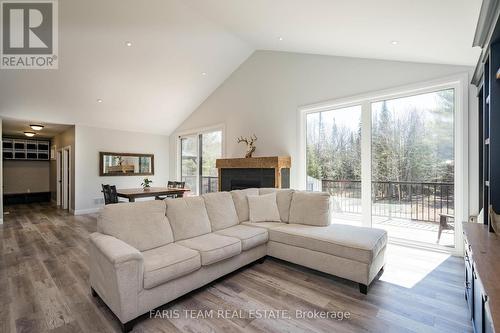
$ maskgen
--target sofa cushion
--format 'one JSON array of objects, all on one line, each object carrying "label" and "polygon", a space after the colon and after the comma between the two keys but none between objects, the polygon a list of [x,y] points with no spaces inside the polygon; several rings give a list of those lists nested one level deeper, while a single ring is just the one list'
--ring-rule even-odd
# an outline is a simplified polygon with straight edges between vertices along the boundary
[{"label": "sofa cushion", "polygon": [[101,233],[112,236],[119,239],[140,251],[143,251],[158,247],[173,242],[172,230],[168,220],[165,214],[165,201],[144,201],[142,202],[113,204],[105,206],[101,211],[98,218],[97,229]]},{"label": "sofa cushion", "polygon": [[245,251],[267,242],[268,238],[268,231],[264,228],[259,228],[242,225],[235,226],[220,230],[216,232],[217,234],[230,237],[238,238],[241,242],[242,250]]},{"label": "sofa cushion", "polygon": [[244,221],[249,221],[249,208],[248,204],[247,195],[258,195],[260,191],[256,188],[251,188],[249,189],[239,190],[235,190],[230,192],[232,196],[239,220],[240,223]]},{"label": "sofa cushion", "polygon": [[144,288],[149,289],[192,272],[200,268],[201,266],[200,254],[196,251],[173,243],[143,252],[142,253],[144,260]]},{"label": "sofa cushion", "polygon": [[216,192],[212,193],[209,193],[202,196],[204,200],[206,208],[213,232],[214,231],[222,229],[237,225],[239,221],[231,194],[228,192]]},{"label": "sofa cushion", "polygon": [[280,214],[281,221],[288,223],[289,217],[290,207],[294,191],[293,189],[288,189],[264,188],[259,188],[259,194],[261,195],[268,194],[274,192],[276,193],[276,197],[278,209]]},{"label": "sofa cushion", "polygon": [[269,229],[269,237],[270,241],[291,245],[329,254],[348,259],[369,264],[387,244],[387,232],[381,229],[361,227],[337,224],[333,224],[325,227],[311,226],[299,224],[288,224],[280,227]]},{"label": "sofa cushion", "polygon": [[320,192],[316,192],[294,191],[292,199],[290,209],[289,223],[302,224],[317,226],[326,226],[330,224],[330,196],[328,193]]},{"label": "sofa cushion", "polygon": [[270,193],[263,195],[257,195],[255,196],[251,195],[247,196],[249,207],[249,216],[250,222],[276,222],[281,221],[279,212],[276,200],[276,193]]},{"label": "sofa cushion", "polygon": [[204,201],[202,197],[186,197],[188,198],[183,198],[164,200],[167,204],[166,212],[172,228],[175,241],[186,239],[202,235],[211,232],[211,227],[205,206]]},{"label": "sofa cushion", "polygon": [[286,223],[282,222],[267,222],[253,223],[249,221],[245,221],[240,224],[242,225],[254,227],[258,227],[268,229],[280,227],[286,225]]},{"label": "sofa cushion", "polygon": [[242,249],[240,240],[236,238],[219,235],[215,233],[211,233],[177,242],[177,244],[199,251],[201,256],[201,264],[204,266],[235,256],[241,253]]}]

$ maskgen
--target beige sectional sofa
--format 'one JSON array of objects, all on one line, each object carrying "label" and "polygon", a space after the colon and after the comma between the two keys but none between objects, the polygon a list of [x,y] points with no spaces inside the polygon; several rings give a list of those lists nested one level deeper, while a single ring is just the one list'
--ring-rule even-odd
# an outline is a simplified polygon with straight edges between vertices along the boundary
[{"label": "beige sectional sofa", "polygon": [[[143,314],[207,284],[242,267],[270,256],[354,281],[359,283],[360,291],[366,294],[367,288],[384,266],[384,257],[388,236],[383,230],[334,224],[330,224],[330,195],[323,193],[312,193],[290,190],[262,189],[248,189],[236,191],[212,193],[197,197],[108,205],[100,212],[97,232],[90,235],[90,282],[93,295],[99,295],[121,322],[123,331],[131,331],[134,320]],[[274,197],[279,215],[279,221],[249,222],[255,211],[250,211],[249,200],[268,194]]]}]

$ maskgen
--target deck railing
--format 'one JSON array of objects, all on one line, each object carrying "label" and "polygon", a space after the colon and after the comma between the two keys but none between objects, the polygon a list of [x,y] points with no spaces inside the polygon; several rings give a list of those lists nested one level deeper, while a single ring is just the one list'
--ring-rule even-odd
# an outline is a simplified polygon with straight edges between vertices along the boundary
[{"label": "deck railing", "polygon": [[[201,189],[200,193],[202,194],[207,193],[218,191],[218,177],[216,176],[202,176],[201,179]],[[198,176],[183,176],[181,181],[185,181],[187,187],[192,188],[196,187],[197,177]]]},{"label": "deck railing", "polygon": [[218,191],[218,177],[216,176],[203,176],[202,179],[202,189],[201,193],[203,194],[205,193],[209,193]]},{"label": "deck railing", "polygon": [[[417,182],[395,181],[374,181],[372,184],[372,215],[377,216],[407,219],[422,221],[439,222],[439,214],[444,213],[449,214],[453,214],[454,210],[454,184],[441,182]],[[330,193],[334,198],[334,210],[338,212],[361,214],[361,181],[348,181],[326,180],[321,180],[322,190]]]}]

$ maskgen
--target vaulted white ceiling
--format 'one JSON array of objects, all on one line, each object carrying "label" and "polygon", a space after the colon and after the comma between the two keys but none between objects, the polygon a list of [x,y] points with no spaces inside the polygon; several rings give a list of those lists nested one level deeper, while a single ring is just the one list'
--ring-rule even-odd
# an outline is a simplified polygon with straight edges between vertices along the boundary
[{"label": "vaulted white ceiling", "polygon": [[[169,134],[255,50],[260,49],[395,60],[468,65],[474,65],[480,52],[471,47],[481,0],[272,0],[150,0],[146,1],[118,0],[59,0],[59,70],[0,70],[0,116],[57,123],[78,124],[137,131]],[[132,43],[131,47],[125,46],[127,41]]]},{"label": "vaulted white ceiling", "polygon": [[[188,0],[192,7],[201,10],[215,21],[221,24],[257,49],[274,50],[331,55],[462,65],[475,65],[480,51],[471,47],[482,0],[298,0],[220,0],[216,1],[196,0]],[[392,45],[392,41],[397,41],[398,45]]]}]

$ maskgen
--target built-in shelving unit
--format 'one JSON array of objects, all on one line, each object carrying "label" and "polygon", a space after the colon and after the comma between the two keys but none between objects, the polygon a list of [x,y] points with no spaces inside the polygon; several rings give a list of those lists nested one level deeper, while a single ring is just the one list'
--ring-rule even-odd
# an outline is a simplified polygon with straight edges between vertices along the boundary
[{"label": "built-in shelving unit", "polygon": [[498,285],[498,277],[500,258],[500,232],[492,227],[490,216],[490,206],[496,213],[500,213],[500,19],[500,0],[483,1],[473,44],[483,49],[471,82],[478,87],[478,120],[479,166],[479,208],[483,210],[484,219],[475,223],[463,222],[465,257],[465,298],[468,304],[474,332],[479,333],[500,332],[500,295]]},{"label": "built-in shelving unit", "polygon": [[[491,145],[490,132],[490,120],[491,116],[490,109],[490,64],[488,58],[484,65],[483,100],[479,102],[483,104],[482,110],[483,114],[483,134],[484,144],[482,148],[483,150],[483,177],[484,181],[483,194],[483,200],[482,207],[489,207],[491,202],[490,189],[490,149]],[[489,221],[488,214],[488,209],[484,209],[485,221]]]},{"label": "built-in shelving unit", "polygon": [[16,138],[4,137],[2,146],[3,158],[5,160],[44,161],[48,161],[50,158],[50,141],[48,140],[24,139],[20,138]]}]

